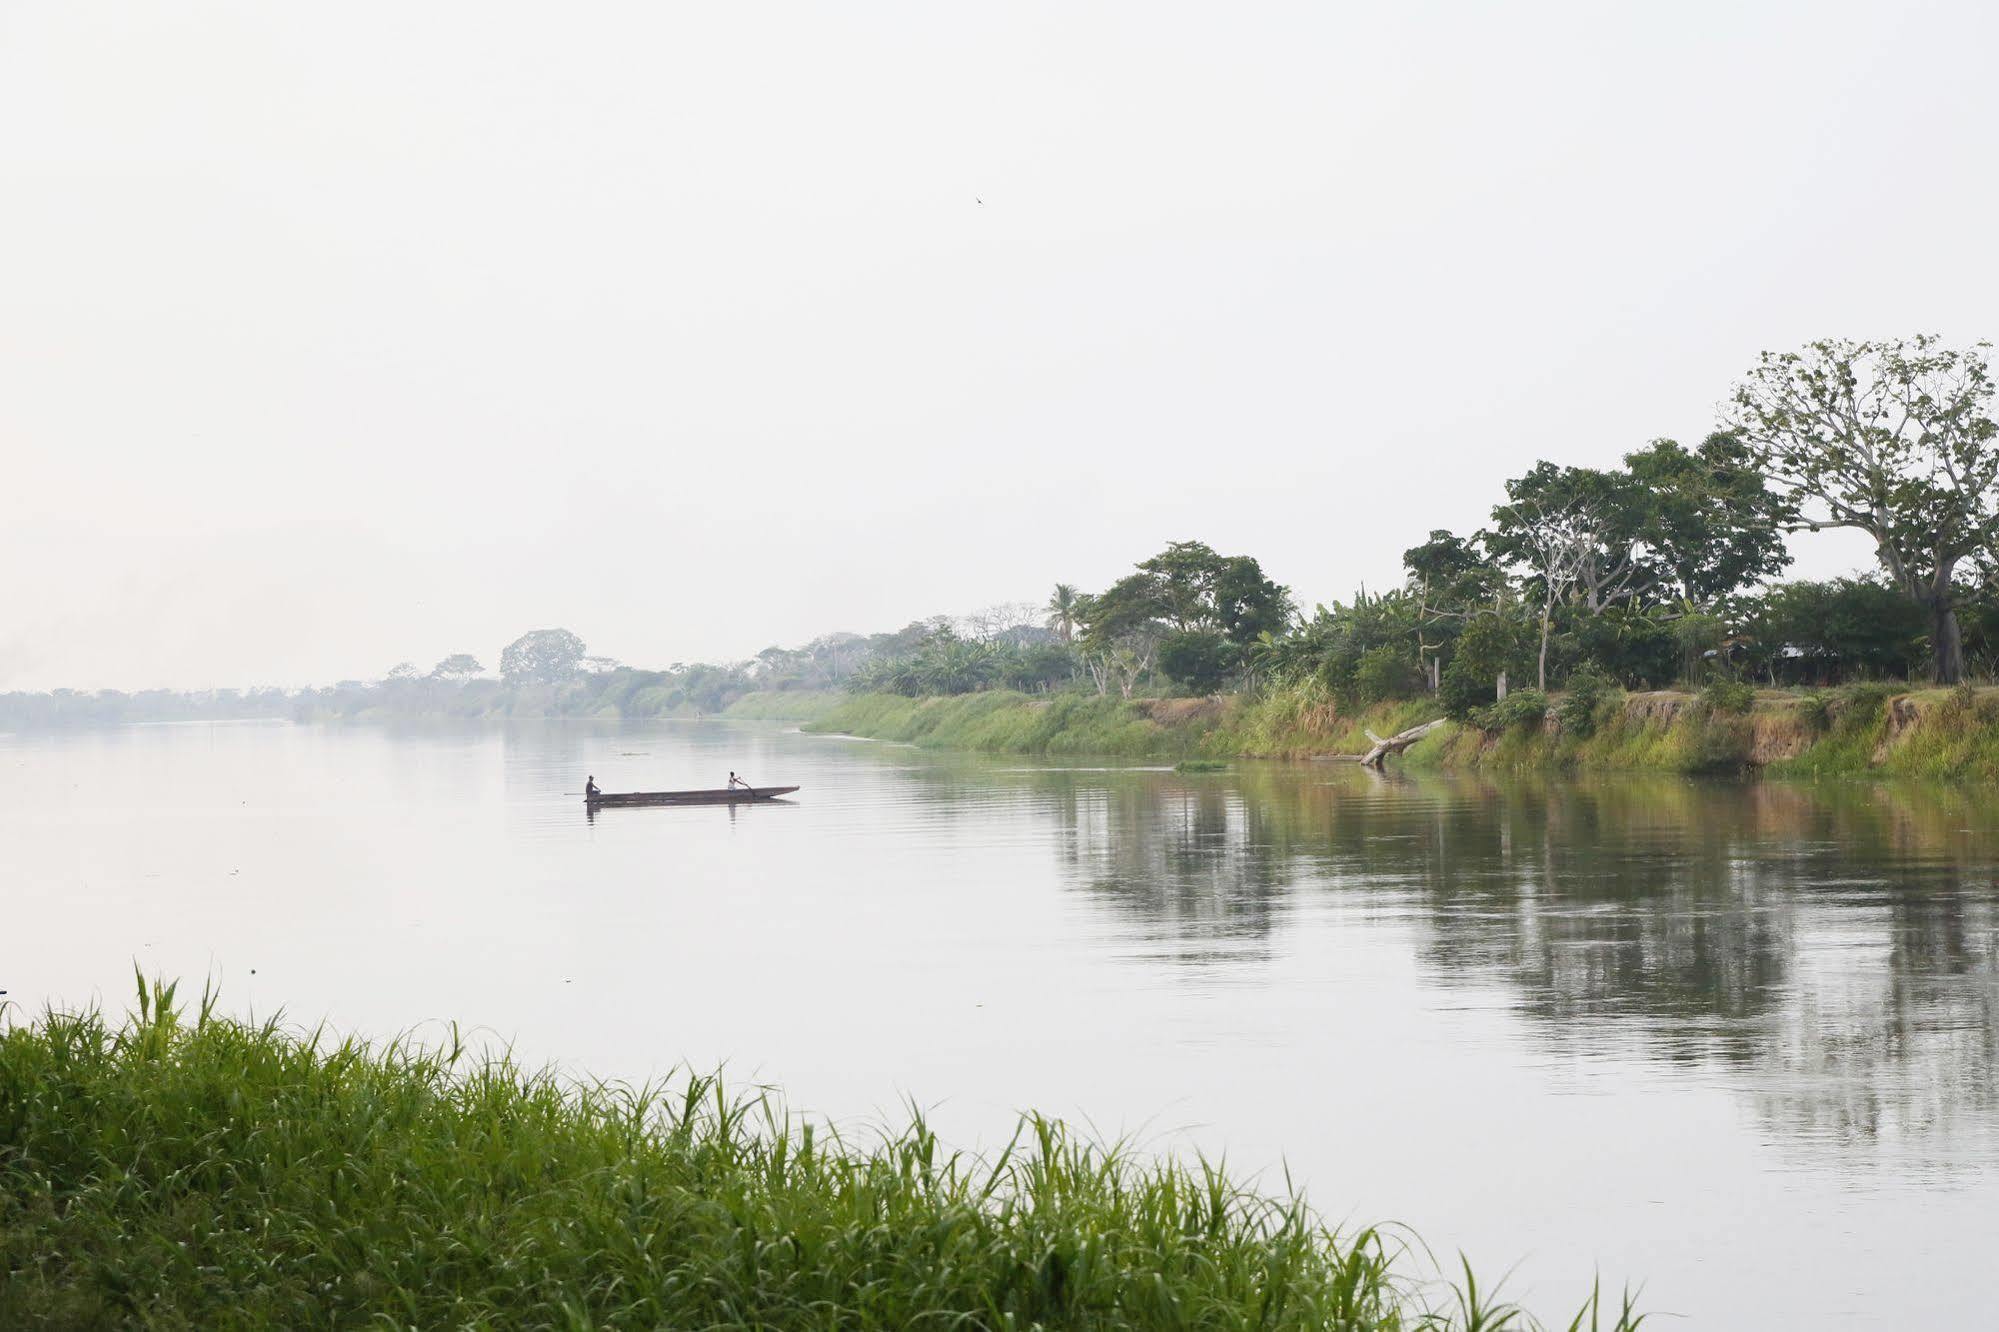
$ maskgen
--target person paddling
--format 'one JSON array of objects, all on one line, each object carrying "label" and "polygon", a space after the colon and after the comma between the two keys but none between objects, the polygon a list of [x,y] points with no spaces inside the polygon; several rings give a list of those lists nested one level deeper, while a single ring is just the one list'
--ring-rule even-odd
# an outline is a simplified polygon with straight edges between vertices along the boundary
[{"label": "person paddling", "polygon": [[738,777],[736,773],[732,771],[729,774],[728,789],[732,790],[739,787],[745,790],[753,790],[750,784]]}]

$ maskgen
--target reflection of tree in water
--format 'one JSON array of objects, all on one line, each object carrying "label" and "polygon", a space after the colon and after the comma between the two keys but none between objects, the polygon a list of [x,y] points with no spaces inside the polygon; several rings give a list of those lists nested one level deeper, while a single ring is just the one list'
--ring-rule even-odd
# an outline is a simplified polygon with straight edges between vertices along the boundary
[{"label": "reflection of tree in water", "polygon": [[1999,1136],[1999,890],[1999,828],[1966,791],[1869,785],[1819,787],[1631,778],[1589,783],[1539,779],[1375,778],[1354,771],[1268,768],[1205,784],[1162,776],[1059,784],[1048,803],[1065,828],[1066,858],[1077,883],[1134,927],[1151,952],[1191,965],[1264,956],[1295,895],[1330,892],[1415,917],[1420,958],[1440,983],[1503,984],[1540,1042],[1562,1052],[1684,1062],[1722,1061],[1748,1080],[1759,1114],[1787,1134],[1834,1141],[1891,1138],[1936,1149]]},{"label": "reflection of tree in water", "polygon": [[1885,902],[1860,908],[1847,921],[1825,912],[1801,954],[1795,998],[1759,1030],[1768,1047],[1755,1097],[1760,1115],[1793,1136],[1819,1140],[1884,1139],[1915,1153],[1932,1150],[1948,1165],[1954,1145],[1999,1137],[1999,969],[1999,908],[1989,891],[1968,895],[1921,883]]},{"label": "reflection of tree in water", "polygon": [[1064,827],[1067,865],[1089,892],[1135,925],[1148,953],[1190,964],[1262,956],[1293,875],[1283,859],[1264,854],[1257,828],[1261,805],[1222,787],[1130,779],[1084,786],[1065,783],[1052,808]]}]

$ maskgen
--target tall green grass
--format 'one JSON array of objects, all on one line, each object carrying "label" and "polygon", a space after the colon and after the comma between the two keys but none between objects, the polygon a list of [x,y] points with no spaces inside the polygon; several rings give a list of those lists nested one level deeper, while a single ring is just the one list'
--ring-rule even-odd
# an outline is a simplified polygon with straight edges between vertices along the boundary
[{"label": "tall green grass", "polygon": [[[990,1160],[948,1151],[918,1115],[900,1130],[852,1139],[796,1118],[769,1093],[732,1095],[715,1079],[687,1074],[658,1087],[569,1086],[506,1061],[398,1041],[380,1046],[221,1018],[207,994],[190,1018],[176,1007],[173,987],[141,984],[138,1010],[115,1028],[94,1011],[48,1014],[0,1033],[0,1327],[359,1327],[898,1329],[1501,1329],[1534,1325],[1466,1277],[1452,1288],[1418,1286],[1400,1274],[1410,1246],[1382,1228],[1334,1232],[1301,1203],[1244,1190],[1212,1164],[1145,1160],[1123,1146],[1101,1146],[1044,1117],[1026,1116],[1012,1143]],[[1640,1318],[1593,1297],[1569,1327],[1634,1328]]]},{"label": "tall green grass", "polygon": [[833,691],[791,690],[767,690],[750,693],[732,702],[724,711],[723,716],[739,719],[809,723],[825,717],[843,704],[850,695]]},{"label": "tall green grass", "polygon": [[[1823,694],[1759,693],[1737,684],[1694,694],[1625,695],[1613,689],[1581,706],[1560,695],[1549,701],[1523,690],[1484,716],[1484,724],[1444,727],[1404,753],[1400,763],[1428,768],[1584,769],[1716,773],[1762,770],[1790,776],[1886,775],[1999,781],[1999,690],[1910,691],[1898,686],[1861,683]],[[1194,700],[1125,700],[1091,695],[1032,697],[1000,691],[927,699],[871,694],[838,702],[806,727],[940,748],[1015,754],[1085,754],[1170,761],[1356,754],[1368,749],[1367,731],[1387,736],[1438,717],[1439,705],[1427,697],[1347,709],[1321,688],[1307,685],[1206,702],[1181,720],[1175,709]]]},{"label": "tall green grass", "polygon": [[[1902,705],[1913,713],[1913,721],[1904,725],[1888,746],[1879,767],[1895,776],[1953,780],[1999,780],[1999,693],[1961,686],[1948,690],[1927,690],[1906,696]],[[1886,718],[1876,729],[1888,730]]]},{"label": "tall green grass", "polygon": [[807,727],[813,730],[833,731],[929,747],[1004,754],[1084,754],[1131,758],[1176,759],[1201,754],[1200,730],[1169,728],[1147,718],[1136,704],[1106,696],[1075,694],[1034,697],[1008,691],[987,691],[964,695],[918,699],[882,694],[858,695]]},{"label": "tall green grass", "polygon": [[1345,713],[1319,690],[1308,688],[1229,697],[1191,709],[1192,717],[1175,721],[1175,710],[1196,700],[1126,700],[1100,695],[1070,694],[1036,697],[1001,690],[921,700],[892,695],[858,695],[807,725],[807,729],[844,733],[929,747],[992,753],[1082,755],[1164,760],[1359,754],[1368,748],[1366,728],[1391,733],[1433,718],[1437,708],[1425,699],[1386,704],[1361,712]]}]

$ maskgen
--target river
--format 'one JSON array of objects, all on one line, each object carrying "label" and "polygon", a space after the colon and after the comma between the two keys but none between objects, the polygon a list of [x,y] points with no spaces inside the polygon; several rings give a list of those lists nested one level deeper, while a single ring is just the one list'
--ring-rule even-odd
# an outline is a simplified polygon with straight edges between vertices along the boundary
[{"label": "river", "polygon": [[[146,726],[0,738],[0,983],[19,1018],[46,1003],[128,1005],[133,971],[218,984],[225,1008],[383,1036],[457,1020],[539,1064],[636,1081],[687,1063],[781,1086],[795,1106],[857,1126],[923,1106],[951,1141],[990,1144],[1022,1107],[1062,1114],[1160,1150],[1205,1150],[1281,1189],[1285,1167],[1333,1220],[1406,1222],[1448,1263],[1458,1251],[1550,1319],[1579,1301],[1592,1277],[1644,1282],[1643,1304],[1700,1328],[1990,1326],[1982,1274],[1999,1240],[1999,809],[1990,792],[1936,787],[1372,774],[1344,765],[1244,764],[1219,775],[947,755],[736,722],[317,727],[254,723]],[[577,794],[591,773],[607,791],[719,785],[729,771],[804,788],[781,807],[610,810],[588,819]]]}]

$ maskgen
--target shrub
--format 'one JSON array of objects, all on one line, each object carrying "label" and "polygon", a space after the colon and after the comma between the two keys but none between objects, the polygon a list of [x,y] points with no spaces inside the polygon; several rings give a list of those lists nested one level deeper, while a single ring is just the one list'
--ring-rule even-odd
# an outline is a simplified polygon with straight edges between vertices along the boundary
[{"label": "shrub", "polygon": [[1821,734],[1830,729],[1832,722],[1832,697],[1823,691],[1814,691],[1800,700],[1797,706],[1798,716],[1808,730],[1815,734]]},{"label": "shrub", "polygon": [[1461,721],[1470,719],[1475,712],[1491,704],[1496,696],[1495,680],[1462,657],[1453,657],[1442,672],[1438,694],[1438,701],[1447,717]]},{"label": "shrub", "polygon": [[1707,686],[1700,695],[1700,703],[1705,712],[1712,715],[1740,715],[1748,712],[1754,704],[1755,688],[1746,682],[1718,680]]},{"label": "shrub", "polygon": [[1411,697],[1423,688],[1421,668],[1405,649],[1394,645],[1381,645],[1364,652],[1357,662],[1353,676],[1353,692],[1362,704]]},{"label": "shrub", "polygon": [[1516,728],[1521,729],[1539,728],[1544,722],[1549,708],[1545,694],[1535,689],[1521,689],[1512,692],[1505,698],[1488,707],[1476,710],[1472,718],[1473,723],[1489,734]]},{"label": "shrub", "polygon": [[1617,692],[1617,685],[1610,677],[1593,666],[1587,665],[1573,672],[1566,682],[1566,695],[1555,705],[1555,714],[1564,734],[1586,739],[1595,732],[1600,706]]},{"label": "shrub", "polygon": [[1839,689],[1838,697],[1852,709],[1865,711],[1876,711],[1890,699],[1907,691],[1907,686],[1885,681],[1863,681],[1846,684]]},{"label": "shrub", "polygon": [[1951,688],[1936,712],[1944,725],[1959,731],[1991,724],[1995,720],[1999,720],[1999,696],[1981,693],[1967,680]]},{"label": "shrub", "polygon": [[1157,658],[1159,669],[1176,684],[1191,693],[1201,695],[1213,693],[1221,688],[1239,655],[1239,649],[1221,634],[1205,631],[1186,631],[1170,635],[1160,645]]}]

